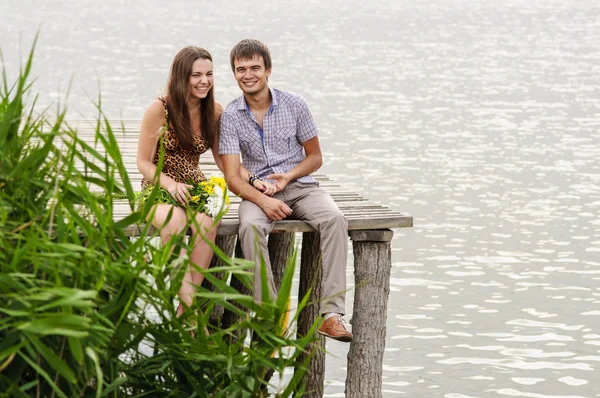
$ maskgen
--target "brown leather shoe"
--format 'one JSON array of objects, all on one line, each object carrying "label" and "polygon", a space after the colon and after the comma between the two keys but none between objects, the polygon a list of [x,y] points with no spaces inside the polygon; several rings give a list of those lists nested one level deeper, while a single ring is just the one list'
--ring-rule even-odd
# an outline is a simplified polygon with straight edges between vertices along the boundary
[{"label": "brown leather shoe", "polygon": [[352,333],[347,330],[343,322],[341,315],[333,315],[324,321],[318,330],[318,333],[325,336],[339,341],[346,342],[352,342]]}]

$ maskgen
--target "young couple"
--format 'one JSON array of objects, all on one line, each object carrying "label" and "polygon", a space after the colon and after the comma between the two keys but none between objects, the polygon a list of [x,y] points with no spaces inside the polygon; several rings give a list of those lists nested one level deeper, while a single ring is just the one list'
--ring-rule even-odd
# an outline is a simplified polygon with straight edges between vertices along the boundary
[{"label": "young couple", "polygon": [[[325,320],[318,330],[320,334],[345,342],[352,341],[352,335],[344,326],[347,250],[347,222],[331,198],[310,175],[321,167],[322,161],[317,128],[305,100],[298,95],[269,87],[268,80],[272,67],[270,52],[262,42],[247,39],[240,42],[231,50],[230,59],[233,73],[243,94],[224,109],[214,98],[213,58],[206,50],[196,47],[186,47],[177,54],[172,64],[166,94],[150,104],[143,117],[138,145],[137,166],[143,176],[142,189],[156,182],[185,208],[189,199],[189,179],[199,183],[206,179],[199,166],[199,156],[210,148],[219,169],[223,172],[230,191],[242,199],[239,209],[239,237],[245,258],[255,261],[254,300],[261,302],[260,255],[266,261],[269,292],[273,295],[275,291],[267,246],[267,236],[272,230],[274,221],[293,219],[305,221],[320,233],[323,271],[323,301],[319,310]],[[178,315],[191,305],[196,288],[202,283],[202,275],[195,267],[208,268],[213,252],[200,234],[214,242],[217,227],[206,213],[198,213],[196,225],[192,226],[193,244],[190,261],[179,295],[183,304],[178,309]],[[159,229],[162,241],[166,242],[186,226],[186,213],[184,208],[167,204],[156,204],[152,224]],[[165,154],[159,180],[154,180],[159,156],[158,143],[162,135]]]}]

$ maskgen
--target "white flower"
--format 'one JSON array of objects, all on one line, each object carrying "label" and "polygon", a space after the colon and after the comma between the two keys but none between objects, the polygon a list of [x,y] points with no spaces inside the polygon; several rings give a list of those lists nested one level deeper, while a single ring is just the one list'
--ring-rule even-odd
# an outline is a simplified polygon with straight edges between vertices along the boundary
[{"label": "white flower", "polygon": [[205,205],[206,210],[208,215],[212,217],[216,217],[221,209],[222,199],[221,199],[216,196],[211,195],[207,200],[207,202]]},{"label": "white flower", "polygon": [[209,196],[205,205],[206,213],[212,217],[216,217],[221,210],[227,212],[229,207],[226,203],[225,193],[221,187],[215,184],[214,188],[214,192]]},{"label": "white flower", "polygon": [[219,198],[222,200],[224,195],[222,188],[218,185],[215,185],[214,188],[214,194]]}]

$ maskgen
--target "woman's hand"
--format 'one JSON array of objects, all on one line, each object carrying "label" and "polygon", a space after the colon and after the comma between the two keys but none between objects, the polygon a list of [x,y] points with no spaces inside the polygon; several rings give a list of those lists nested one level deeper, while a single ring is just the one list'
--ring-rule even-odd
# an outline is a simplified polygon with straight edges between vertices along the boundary
[{"label": "woman's hand", "polygon": [[188,184],[180,183],[175,182],[174,184],[169,187],[168,191],[175,200],[184,206],[186,206],[190,197],[190,195],[188,190],[192,188],[192,186]]},{"label": "woman's hand", "polygon": [[290,182],[291,178],[287,173],[275,173],[277,174],[272,174],[267,176],[266,178],[274,181],[275,192],[279,192],[283,190],[287,185]]},{"label": "woman's hand", "polygon": [[272,196],[276,191],[276,187],[272,184],[270,182],[257,179],[253,181],[253,187],[260,191],[269,196]]}]

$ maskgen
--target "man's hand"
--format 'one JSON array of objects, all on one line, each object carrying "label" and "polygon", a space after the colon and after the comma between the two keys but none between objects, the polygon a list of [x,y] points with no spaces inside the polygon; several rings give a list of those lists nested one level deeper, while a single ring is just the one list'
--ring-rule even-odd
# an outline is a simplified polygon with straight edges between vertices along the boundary
[{"label": "man's hand", "polygon": [[275,191],[275,192],[279,192],[283,190],[287,185],[291,179],[289,175],[286,173],[279,173],[275,174],[272,174],[267,176],[266,178],[270,180],[274,181]]},{"label": "man's hand", "polygon": [[266,198],[261,205],[261,208],[270,219],[276,221],[280,221],[292,214],[292,209],[280,200],[273,198]]},{"label": "man's hand", "polygon": [[271,184],[270,182],[257,179],[256,179],[253,184],[254,187],[258,190],[269,196],[271,196],[276,192],[276,188],[275,185]]}]

